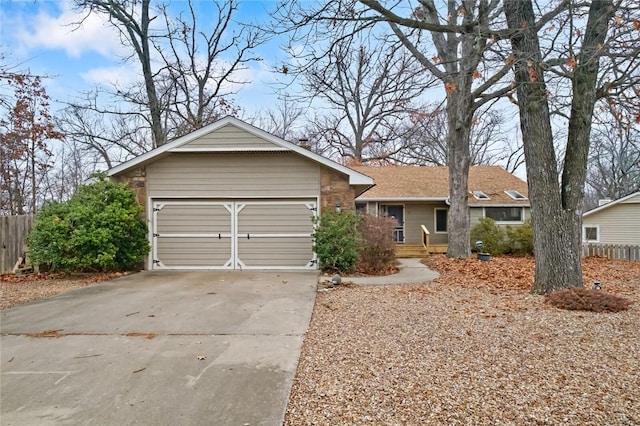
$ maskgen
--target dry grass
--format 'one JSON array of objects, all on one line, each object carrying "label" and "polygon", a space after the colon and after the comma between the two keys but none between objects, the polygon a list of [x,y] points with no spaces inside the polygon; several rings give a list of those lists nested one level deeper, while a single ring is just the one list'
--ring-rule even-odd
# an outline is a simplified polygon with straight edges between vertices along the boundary
[{"label": "dry grass", "polygon": [[602,425],[636,425],[640,424],[640,265],[596,259],[588,260],[584,275],[597,274],[603,283],[603,291],[622,294],[633,302],[629,310],[617,313],[600,313],[560,310],[546,303],[544,297],[529,294],[529,277],[531,260],[505,258],[479,266],[477,261],[453,261],[437,257],[434,262],[444,266],[440,280],[420,285],[340,288],[318,294],[312,322],[306,337],[286,416],[286,425],[555,425],[559,424]]}]

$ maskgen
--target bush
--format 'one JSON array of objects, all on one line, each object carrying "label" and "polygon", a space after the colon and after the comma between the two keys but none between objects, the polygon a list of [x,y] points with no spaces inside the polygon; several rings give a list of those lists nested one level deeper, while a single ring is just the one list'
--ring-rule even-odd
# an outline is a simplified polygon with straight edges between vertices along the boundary
[{"label": "bush", "polygon": [[356,269],[361,272],[374,274],[389,271],[395,264],[395,243],[393,239],[393,230],[397,221],[387,217],[379,217],[368,215],[363,215],[358,227],[361,238],[360,252]]},{"label": "bush", "polygon": [[546,302],[560,309],[599,312],[617,312],[627,310],[631,304],[629,300],[621,297],[605,293],[601,291],[591,290],[580,287],[576,287],[554,292],[546,296]]},{"label": "bush", "polygon": [[533,255],[533,230],[530,219],[527,219],[523,225],[515,226],[508,225],[506,228],[507,243],[506,252],[518,256],[522,256]]},{"label": "bush", "polygon": [[315,251],[318,257],[319,265],[322,270],[328,270],[334,272],[352,272],[357,262],[360,242],[359,234],[357,228],[360,218],[355,212],[346,210],[339,213],[333,212],[322,213],[316,220],[317,228],[314,235],[315,247]]},{"label": "bush", "polygon": [[81,187],[69,201],[62,203],[52,203],[45,206],[37,215],[34,226],[27,239],[33,263],[48,265],[51,269],[70,270],[115,270],[135,268],[149,251],[146,224],[140,218],[142,210],[136,201],[134,192],[125,185],[108,182],[104,176],[98,176],[98,181]]},{"label": "bush", "polygon": [[494,220],[490,218],[481,218],[478,224],[471,229],[471,245],[473,250],[476,250],[475,242],[479,240],[483,242],[483,247],[481,251],[487,253],[494,255],[497,255],[505,253],[507,246],[505,230],[496,224]]}]

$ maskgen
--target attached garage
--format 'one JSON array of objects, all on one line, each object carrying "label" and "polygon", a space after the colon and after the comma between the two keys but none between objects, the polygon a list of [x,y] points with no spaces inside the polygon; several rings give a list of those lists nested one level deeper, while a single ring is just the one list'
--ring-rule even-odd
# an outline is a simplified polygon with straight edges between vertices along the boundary
[{"label": "attached garage", "polygon": [[316,200],[249,200],[227,201],[154,201],[153,206],[153,259],[154,269],[251,269],[312,268],[316,265],[313,250],[313,218],[317,210]]},{"label": "attached garage", "polygon": [[232,117],[222,120],[111,169],[108,173],[113,179],[128,183],[136,192],[140,203],[145,208],[151,245],[147,265],[149,269],[312,269],[317,267],[313,246],[314,218],[325,209],[354,208],[354,199],[373,185],[373,180],[362,174],[274,136]]}]

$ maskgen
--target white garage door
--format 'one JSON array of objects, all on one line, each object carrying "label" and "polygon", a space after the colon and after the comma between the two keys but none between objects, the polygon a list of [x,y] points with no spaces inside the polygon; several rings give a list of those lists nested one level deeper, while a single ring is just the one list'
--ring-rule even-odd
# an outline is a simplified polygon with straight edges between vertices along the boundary
[{"label": "white garage door", "polygon": [[153,206],[153,240],[152,245],[153,269],[315,269],[315,256],[313,252],[313,217],[316,213],[316,202],[311,200],[287,201],[270,200],[266,201],[154,201]]}]

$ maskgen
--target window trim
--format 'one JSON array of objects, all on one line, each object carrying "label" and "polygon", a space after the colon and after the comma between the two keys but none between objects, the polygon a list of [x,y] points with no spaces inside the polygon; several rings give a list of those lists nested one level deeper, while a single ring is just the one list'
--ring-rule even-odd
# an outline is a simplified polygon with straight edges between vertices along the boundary
[{"label": "window trim", "polygon": [[520,220],[518,221],[499,221],[495,220],[496,224],[503,225],[525,224],[525,211],[523,206],[505,206],[495,205],[497,206],[483,207],[483,217],[487,219],[486,210],[488,208],[500,208],[507,209],[516,208],[520,209],[521,214],[520,215]]},{"label": "window trim", "polygon": [[[434,210],[434,233],[437,234],[448,234],[448,210],[450,209],[443,207],[435,207]],[[447,231],[438,231],[437,222],[437,211],[440,210],[447,212],[447,222],[445,222],[446,230]]]},{"label": "window trim", "polygon": [[[599,225],[583,224],[582,227],[582,241],[586,243],[599,243],[600,241],[600,232]],[[595,228],[596,230],[596,238],[595,240],[591,239],[587,239],[587,235],[586,230],[588,228]]]},{"label": "window trim", "polygon": [[[504,192],[510,197],[515,200],[527,200],[528,198],[523,194],[516,190],[505,190]],[[519,196],[520,197],[512,195],[512,193],[518,194]]]}]

